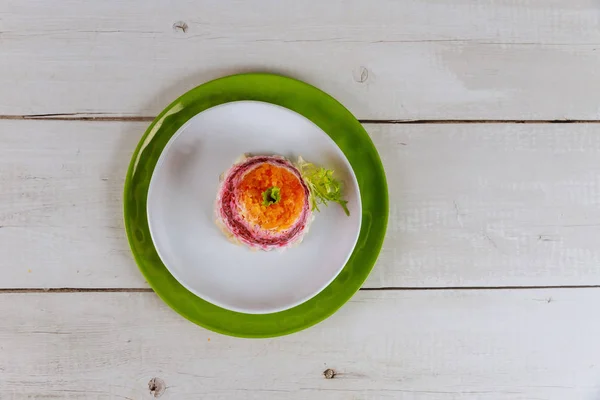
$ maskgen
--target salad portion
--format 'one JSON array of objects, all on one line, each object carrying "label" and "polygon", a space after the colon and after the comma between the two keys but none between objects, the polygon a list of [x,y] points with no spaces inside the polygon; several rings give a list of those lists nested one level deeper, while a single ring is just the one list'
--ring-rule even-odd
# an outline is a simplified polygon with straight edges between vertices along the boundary
[{"label": "salad portion", "polygon": [[313,211],[319,211],[319,206],[334,202],[338,203],[349,216],[348,204],[342,197],[342,184],[333,176],[334,172],[307,162],[300,157],[296,164],[281,156],[243,156],[227,171],[223,174],[217,195],[216,208],[216,223],[232,242],[243,244],[254,249],[269,250],[286,248],[301,242],[313,219]]}]

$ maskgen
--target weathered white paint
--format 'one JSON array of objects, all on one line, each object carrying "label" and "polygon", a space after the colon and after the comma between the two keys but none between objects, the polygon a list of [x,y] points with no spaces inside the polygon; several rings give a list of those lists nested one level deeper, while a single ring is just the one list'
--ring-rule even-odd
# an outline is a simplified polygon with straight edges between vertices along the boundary
[{"label": "weathered white paint", "polygon": [[[287,337],[265,340],[245,340],[220,336],[197,327],[176,314],[151,293],[0,294],[0,398],[10,400],[39,399],[153,399],[147,384],[153,378],[160,378],[167,387],[160,399],[284,399],[364,400],[387,399],[414,400],[596,400],[599,393],[600,319],[590,317],[600,300],[600,289],[558,290],[418,291],[361,292],[337,314],[313,328]],[[325,379],[322,372],[330,367],[339,374],[332,379]]]},{"label": "weathered white paint", "polygon": [[476,0],[442,2],[433,0],[383,1],[374,2],[355,0],[311,1],[277,0],[262,1],[260,7],[249,1],[181,0],[168,2],[147,0],[86,2],[66,0],[60,6],[44,0],[4,0],[0,22],[0,115],[67,113],[111,115],[155,115],[179,94],[205,81],[231,73],[250,71],[271,71],[301,78],[331,93],[362,119],[591,119],[600,117],[596,93],[600,92],[600,38],[598,4],[592,0],[561,1],[501,0],[483,3]]},{"label": "weathered white paint", "polygon": [[[581,285],[600,284],[600,124],[489,124],[379,125],[367,124],[367,128],[380,152],[387,172],[391,204],[388,234],[380,259],[367,283],[366,287],[497,286]],[[124,178],[130,155],[148,123],[45,121],[1,121],[0,126],[0,266],[2,273],[0,288],[86,287],[147,287],[131,257],[123,229],[121,198]]]},{"label": "weathered white paint", "polygon": [[395,286],[472,286],[594,284],[600,283],[600,124],[580,125],[537,124],[452,125],[383,125],[367,126],[382,156],[388,177],[391,204],[388,240],[381,257],[377,274],[369,281],[370,285]]}]

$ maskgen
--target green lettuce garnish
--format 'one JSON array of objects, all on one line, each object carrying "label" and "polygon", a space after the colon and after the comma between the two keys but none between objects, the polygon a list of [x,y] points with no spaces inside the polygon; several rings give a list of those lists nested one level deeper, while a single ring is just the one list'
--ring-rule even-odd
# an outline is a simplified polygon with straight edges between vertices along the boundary
[{"label": "green lettuce garnish", "polygon": [[263,199],[263,205],[268,207],[272,204],[277,204],[281,199],[280,188],[275,186],[271,187],[270,187],[262,193]]},{"label": "green lettuce garnish", "polygon": [[326,206],[328,202],[336,202],[342,207],[347,216],[351,215],[347,206],[348,202],[342,199],[342,187],[341,182],[333,177],[334,171],[326,169],[322,167],[318,167],[311,163],[308,163],[300,157],[298,159],[298,167],[311,193],[311,206],[312,210],[320,211],[318,205],[322,204]]}]

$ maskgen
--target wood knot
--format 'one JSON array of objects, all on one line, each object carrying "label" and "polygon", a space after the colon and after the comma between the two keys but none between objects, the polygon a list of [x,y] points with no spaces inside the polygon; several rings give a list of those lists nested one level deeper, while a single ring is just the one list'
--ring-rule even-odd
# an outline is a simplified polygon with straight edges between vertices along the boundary
[{"label": "wood knot", "polygon": [[166,389],[166,385],[164,381],[160,378],[154,377],[156,378],[153,378],[149,381],[148,386],[151,395],[152,395],[156,398],[162,396]]},{"label": "wood knot", "polygon": [[189,27],[187,23],[183,21],[178,21],[174,23],[172,27],[175,32],[180,32],[187,33]]},{"label": "wood knot", "polygon": [[332,369],[326,369],[323,373],[325,379],[333,379],[336,375],[335,371]]},{"label": "wood knot", "polygon": [[363,66],[361,66],[353,72],[353,76],[355,81],[359,83],[363,83],[367,81],[369,77],[369,72],[367,68]]}]

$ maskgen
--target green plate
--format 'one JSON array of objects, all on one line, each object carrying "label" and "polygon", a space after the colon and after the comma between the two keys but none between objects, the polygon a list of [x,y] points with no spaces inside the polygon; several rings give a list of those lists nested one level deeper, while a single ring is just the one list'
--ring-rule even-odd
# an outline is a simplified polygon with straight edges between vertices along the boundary
[{"label": "green plate", "polygon": [[[350,299],[367,278],[377,258],[385,236],[388,214],[388,195],[385,174],[379,155],[364,128],[349,111],[332,97],[310,85],[290,78],[269,74],[240,74],[226,77],[209,82],[190,90],[172,103],[154,120],[140,141],[130,163],[124,188],[124,217],[129,243],[137,264],[154,291],[174,310],[191,321],[210,330],[233,336],[257,338],[285,335],[310,327],[331,315]],[[159,257],[150,236],[146,206],[148,189],[155,166],[167,142],[182,125],[201,111],[220,104],[242,100],[251,100],[267,102],[288,108],[311,120],[330,136],[345,154],[355,172],[360,189],[362,208],[362,224],[357,244],[348,262],[333,282],[315,297],[296,307],[272,314],[245,314],[223,309],[199,298],[183,287],[168,271]]]}]

